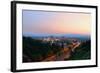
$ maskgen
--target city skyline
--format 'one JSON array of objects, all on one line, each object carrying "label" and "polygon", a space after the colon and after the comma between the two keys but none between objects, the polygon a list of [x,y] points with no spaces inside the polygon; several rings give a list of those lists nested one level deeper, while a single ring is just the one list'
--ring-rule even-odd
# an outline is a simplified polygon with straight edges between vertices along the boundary
[{"label": "city skyline", "polygon": [[75,13],[71,12],[73,13],[69,12],[57,12],[41,11],[35,11],[23,10],[23,35],[29,36],[32,35],[32,36],[35,35],[48,35],[52,34],[50,35],[55,34],[53,35],[58,34],[56,35],[61,34],[71,34],[86,35],[90,35],[91,31],[91,14],[87,13]]}]

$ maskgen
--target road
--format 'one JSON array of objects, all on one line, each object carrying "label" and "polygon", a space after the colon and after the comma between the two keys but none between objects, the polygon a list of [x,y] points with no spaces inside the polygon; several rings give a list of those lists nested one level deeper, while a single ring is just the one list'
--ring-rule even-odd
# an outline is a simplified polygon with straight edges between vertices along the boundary
[{"label": "road", "polygon": [[82,43],[78,42],[77,43],[72,49],[72,51],[73,53],[76,48],[77,47]]},{"label": "road", "polygon": [[74,51],[76,48],[77,47],[82,43],[78,42],[77,43],[72,49],[66,48],[65,47],[62,51],[58,52],[62,54],[56,54],[49,57],[42,61],[64,61],[64,59],[68,59],[71,55],[71,52],[75,52]]}]

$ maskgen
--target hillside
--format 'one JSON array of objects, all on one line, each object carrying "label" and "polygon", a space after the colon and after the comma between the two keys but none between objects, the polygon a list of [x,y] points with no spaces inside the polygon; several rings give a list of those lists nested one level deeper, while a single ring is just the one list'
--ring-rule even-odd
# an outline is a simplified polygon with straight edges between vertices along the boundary
[{"label": "hillside", "polygon": [[82,43],[80,46],[76,48],[75,52],[71,54],[70,60],[84,60],[92,58],[91,57],[91,44],[90,40],[87,41]]},{"label": "hillside", "polygon": [[61,51],[60,50],[59,46],[56,45],[52,46],[48,43],[44,43],[40,40],[37,40],[30,37],[23,37],[23,62],[38,62],[43,60],[49,56],[57,52],[57,51]]}]

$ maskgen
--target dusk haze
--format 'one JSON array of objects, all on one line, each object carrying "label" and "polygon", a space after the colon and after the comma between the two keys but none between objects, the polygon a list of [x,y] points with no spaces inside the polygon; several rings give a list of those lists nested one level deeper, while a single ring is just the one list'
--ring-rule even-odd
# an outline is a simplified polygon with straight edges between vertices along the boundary
[{"label": "dusk haze", "polygon": [[28,36],[43,35],[48,34],[46,35],[50,34],[48,35],[52,34],[50,35],[57,34],[75,34],[86,35],[90,35],[91,29],[90,30],[91,26],[91,14],[87,13],[82,13],[66,12],[60,12],[44,11],[37,11],[27,10],[23,10],[23,35]]}]

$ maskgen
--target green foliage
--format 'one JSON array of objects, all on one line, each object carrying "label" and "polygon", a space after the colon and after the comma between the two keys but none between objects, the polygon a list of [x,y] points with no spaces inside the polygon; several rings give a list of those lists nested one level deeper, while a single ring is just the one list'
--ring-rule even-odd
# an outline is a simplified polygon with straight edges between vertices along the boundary
[{"label": "green foliage", "polygon": [[[23,37],[23,62],[36,62],[41,61],[46,58],[48,57],[48,55],[58,52],[60,50],[59,46],[56,45],[52,46],[48,43],[44,43],[40,40],[34,39],[30,37]],[[24,57],[24,55],[26,56],[28,57]]]},{"label": "green foliage", "polygon": [[88,41],[87,41],[83,43],[78,47],[76,48],[75,52],[71,54],[70,60],[81,60],[90,59],[91,57],[91,45],[89,44],[91,44],[90,40]]}]

